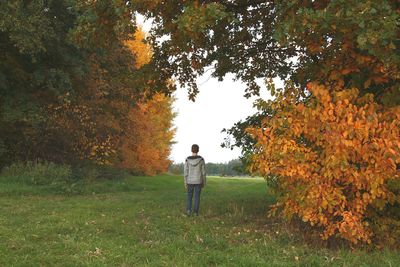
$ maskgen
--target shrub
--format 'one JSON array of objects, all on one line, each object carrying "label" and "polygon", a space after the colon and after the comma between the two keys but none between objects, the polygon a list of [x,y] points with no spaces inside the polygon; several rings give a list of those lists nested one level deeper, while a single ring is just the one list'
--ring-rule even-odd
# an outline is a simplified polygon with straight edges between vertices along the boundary
[{"label": "shrub", "polygon": [[262,127],[247,130],[257,141],[252,163],[251,170],[263,176],[278,177],[280,194],[275,210],[279,208],[287,218],[298,217],[320,230],[322,238],[327,239],[333,236],[338,236],[354,243],[361,241],[370,243],[373,232],[370,223],[369,210],[380,211],[395,203],[397,196],[387,185],[393,181],[398,181],[400,177],[397,167],[400,162],[400,111],[398,107],[386,108],[376,103],[371,95],[360,96],[357,89],[335,88],[334,93],[323,85],[309,84],[310,98],[306,103],[299,102],[300,96],[289,88],[271,103],[276,112],[273,117],[265,119]]},{"label": "shrub", "polygon": [[37,185],[46,185],[59,183],[66,182],[73,180],[72,171],[71,167],[67,165],[60,165],[50,162],[34,162],[30,161],[25,163],[14,163],[11,165],[6,167],[2,169],[1,175],[3,179],[12,180],[16,182],[20,182]]},{"label": "shrub", "polygon": [[87,182],[91,182],[96,180],[103,179],[111,180],[124,178],[128,176],[129,174],[127,170],[107,165],[102,165],[94,164],[88,161],[84,161],[80,165],[76,165],[72,167],[72,175],[75,180],[79,180],[83,179],[87,181]]},{"label": "shrub", "polygon": [[395,202],[389,205],[387,205],[382,209],[377,210],[375,209],[369,209],[368,214],[369,219],[372,230],[375,235],[374,237],[375,241],[378,245],[400,248],[400,239],[398,238],[400,235],[400,180],[390,180],[387,184],[388,189],[396,196]]}]

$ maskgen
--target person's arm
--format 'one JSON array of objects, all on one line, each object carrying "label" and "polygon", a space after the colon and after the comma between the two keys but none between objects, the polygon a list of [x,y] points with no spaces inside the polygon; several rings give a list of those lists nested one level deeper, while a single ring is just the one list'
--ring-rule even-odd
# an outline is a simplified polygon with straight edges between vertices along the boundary
[{"label": "person's arm", "polygon": [[203,188],[206,184],[206,174],[205,163],[204,158],[201,165],[202,184],[202,186]]},{"label": "person's arm", "polygon": [[189,168],[187,159],[186,159],[184,167],[184,185],[186,189],[187,187],[187,182],[189,170],[188,170]]}]

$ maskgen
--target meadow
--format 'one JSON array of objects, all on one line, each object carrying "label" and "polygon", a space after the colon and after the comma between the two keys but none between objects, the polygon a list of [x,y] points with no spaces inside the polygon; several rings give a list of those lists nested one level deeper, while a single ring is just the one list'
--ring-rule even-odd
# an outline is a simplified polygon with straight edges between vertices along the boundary
[{"label": "meadow", "polygon": [[201,211],[199,217],[188,217],[184,216],[185,194],[182,177],[165,175],[152,177],[128,177],[115,180],[104,180],[76,185],[82,187],[79,193],[72,194],[58,193],[50,186],[27,185],[22,183],[0,182],[0,266],[400,266],[400,256],[396,251],[382,250],[351,249],[347,247],[328,248],[309,243],[301,233],[301,228],[298,234],[280,220],[267,218],[268,205],[274,201],[267,193],[267,188],[263,179],[209,177],[207,186],[202,193]]}]

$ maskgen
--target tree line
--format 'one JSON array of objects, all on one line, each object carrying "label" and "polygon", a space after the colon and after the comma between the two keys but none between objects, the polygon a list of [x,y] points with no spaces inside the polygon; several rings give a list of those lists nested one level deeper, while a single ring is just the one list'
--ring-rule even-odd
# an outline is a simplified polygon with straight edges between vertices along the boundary
[{"label": "tree line", "polygon": [[85,162],[92,164],[126,169],[134,173],[153,174],[166,171],[169,164],[170,145],[174,134],[172,123],[174,115],[171,108],[173,99],[163,93],[171,85],[171,80],[162,78],[150,67],[153,51],[150,45],[145,43],[145,33],[132,22],[133,16],[132,10],[122,1],[18,1],[3,1],[0,8],[0,167],[7,166],[14,162],[47,161],[62,164],[79,165]]},{"label": "tree line", "polygon": [[[245,176],[249,175],[245,168],[240,159],[233,159],[235,160],[231,160],[226,163],[206,163],[206,171],[207,175],[214,176],[232,176],[230,177],[237,176]],[[183,175],[184,173],[184,163],[174,163],[176,164],[171,164],[169,168],[169,172],[176,175]]]}]

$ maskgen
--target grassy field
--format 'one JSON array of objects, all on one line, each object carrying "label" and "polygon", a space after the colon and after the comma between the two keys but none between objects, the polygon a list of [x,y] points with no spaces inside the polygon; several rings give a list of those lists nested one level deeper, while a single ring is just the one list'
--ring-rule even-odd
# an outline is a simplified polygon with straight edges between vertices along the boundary
[{"label": "grassy field", "polygon": [[185,194],[182,179],[176,176],[159,176],[157,177],[131,177],[123,180],[103,181],[85,187],[81,194],[69,196],[52,193],[51,188],[7,183],[0,183],[0,266],[216,266],[400,266],[400,256],[397,252],[383,251],[352,251],[348,249],[330,249],[312,247],[306,244],[302,238],[288,231],[281,223],[265,218],[266,206],[273,200],[267,197],[265,182],[261,179],[235,179],[210,177],[207,188],[202,192],[201,215],[197,217],[184,217]]}]

